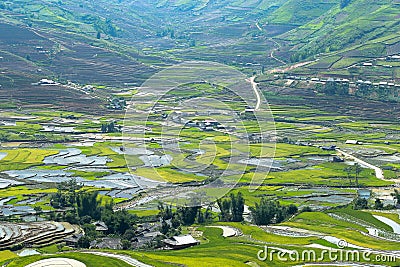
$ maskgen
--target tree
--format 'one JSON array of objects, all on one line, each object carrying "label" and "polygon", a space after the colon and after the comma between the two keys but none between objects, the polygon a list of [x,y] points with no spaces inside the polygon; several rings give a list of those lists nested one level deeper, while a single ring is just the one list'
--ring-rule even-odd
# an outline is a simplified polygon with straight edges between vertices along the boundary
[{"label": "tree", "polygon": [[42,211],[42,207],[38,206],[36,206],[34,207],[35,213],[35,220],[38,221],[38,216]]},{"label": "tree", "polygon": [[[236,195],[232,193],[229,196],[229,198],[218,199],[217,202],[218,205],[220,210],[220,214],[219,216],[221,221],[229,222],[230,221],[235,222],[239,222],[243,221],[243,216],[245,201],[243,197],[241,192],[238,192]],[[209,216],[208,214],[207,217]]]},{"label": "tree", "polygon": [[8,141],[10,138],[10,134],[5,132],[0,132],[0,141]]},{"label": "tree", "polygon": [[112,133],[119,132],[120,130],[120,128],[116,126],[115,122],[109,122],[111,123],[102,124],[101,128],[101,132],[104,133]]},{"label": "tree", "polygon": [[135,230],[131,229],[129,229],[123,234],[123,238],[127,240],[132,240],[136,235]]},{"label": "tree", "polygon": [[130,241],[125,239],[121,241],[123,250],[127,250],[131,248],[132,245]]},{"label": "tree", "polygon": [[179,214],[183,225],[192,225],[195,221],[197,216],[198,210],[199,212],[200,207],[179,207],[177,211]]},{"label": "tree", "polygon": [[347,174],[347,178],[349,179],[350,186],[352,183],[351,177],[352,167],[350,166],[348,166],[344,168],[344,170]]},{"label": "tree", "polygon": [[353,209],[358,210],[364,209],[368,209],[368,203],[366,199],[364,198],[357,197],[354,201],[353,205]]},{"label": "tree", "polygon": [[174,229],[178,229],[181,225],[181,221],[178,214],[176,213],[174,214],[173,215],[171,221],[171,225]]},{"label": "tree", "polygon": [[293,215],[297,213],[298,211],[298,209],[296,205],[292,204],[290,204],[287,209],[287,211],[289,215]]},{"label": "tree", "polygon": [[394,193],[391,194],[396,202],[397,205],[400,205],[400,191],[396,189],[394,189]]},{"label": "tree", "polygon": [[160,232],[165,235],[167,235],[170,230],[170,228],[169,224],[165,221],[163,219],[161,226]]},{"label": "tree", "polygon": [[197,221],[199,224],[203,224],[205,222],[205,218],[203,212],[202,213],[201,209],[199,209],[197,217]]},{"label": "tree", "polygon": [[277,202],[268,200],[264,198],[262,198],[260,202],[255,204],[255,207],[251,207],[250,209],[252,217],[254,223],[258,225],[269,225],[273,220],[276,214],[277,214],[278,204]]},{"label": "tree", "polygon": [[86,215],[89,216],[95,220],[101,219],[100,218],[100,214],[101,216],[100,209],[100,202],[97,198],[98,194],[98,191],[92,191],[94,192],[85,193],[81,193],[78,198],[77,201],[77,208],[78,214],[81,218],[82,217]]},{"label": "tree", "polygon": [[173,215],[172,211],[172,207],[170,206],[166,206],[165,208],[162,202],[159,202],[158,207],[159,211],[159,215],[163,220],[167,220],[171,219]]},{"label": "tree", "polygon": [[312,208],[310,206],[306,206],[302,208],[301,212],[312,212]]},{"label": "tree", "polygon": [[232,219],[230,219],[234,222],[239,222],[243,221],[243,216],[245,200],[244,199],[241,192],[239,192],[236,196],[232,193],[230,196],[231,202],[231,209]]},{"label": "tree", "polygon": [[356,182],[356,184],[357,188],[359,186],[359,182],[358,177],[359,179],[359,174],[361,173],[362,169],[360,165],[361,164],[356,163],[354,166],[355,176]]},{"label": "tree", "polygon": [[229,199],[218,199],[217,202],[218,205],[220,210],[220,216],[219,214],[220,220],[221,221],[228,222],[231,220],[231,216],[230,212],[231,208],[231,200]]},{"label": "tree", "polygon": [[212,222],[213,218],[212,213],[212,209],[211,207],[207,207],[207,208],[204,215],[205,222],[208,223]]},{"label": "tree", "polygon": [[97,32],[97,36],[96,37],[97,39],[101,39],[101,32]]},{"label": "tree", "polygon": [[62,243],[58,243],[60,244],[57,244],[57,248],[58,252],[62,252],[62,250],[64,246]]},{"label": "tree", "polygon": [[78,247],[83,248],[89,248],[90,246],[90,242],[91,242],[90,238],[86,235],[85,235],[79,239],[78,242]]},{"label": "tree", "polygon": [[384,207],[383,203],[378,197],[375,201],[374,208],[377,210],[382,210]]},{"label": "tree", "polygon": [[75,209],[70,211],[65,212],[65,214],[63,220],[71,224],[75,224],[79,223],[79,222]]}]

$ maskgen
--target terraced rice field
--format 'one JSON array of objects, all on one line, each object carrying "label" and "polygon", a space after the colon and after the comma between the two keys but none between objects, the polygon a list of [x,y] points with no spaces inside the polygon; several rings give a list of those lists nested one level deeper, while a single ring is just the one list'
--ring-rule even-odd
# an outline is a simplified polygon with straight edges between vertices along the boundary
[{"label": "terraced rice field", "polygon": [[22,244],[36,247],[54,243],[59,242],[66,237],[81,233],[81,229],[79,227],[70,225],[69,223],[49,222],[38,222],[36,223],[2,223],[0,226],[0,248],[3,249],[12,248]]}]

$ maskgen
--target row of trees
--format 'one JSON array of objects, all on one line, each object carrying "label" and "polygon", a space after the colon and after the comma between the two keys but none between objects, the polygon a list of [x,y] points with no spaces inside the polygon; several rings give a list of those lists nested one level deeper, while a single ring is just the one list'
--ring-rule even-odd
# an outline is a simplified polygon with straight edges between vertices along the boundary
[{"label": "row of trees", "polygon": [[243,217],[245,201],[243,197],[241,192],[240,192],[235,195],[234,193],[230,194],[229,198],[218,199],[217,202],[218,205],[220,210],[220,216],[219,214],[220,221],[229,222],[239,222],[243,221]]},{"label": "row of trees", "polygon": [[252,219],[255,224],[260,225],[268,225],[272,223],[279,223],[289,218],[298,212],[298,207],[292,204],[288,206],[283,206],[277,201],[271,200],[265,199],[267,198],[262,198],[260,202],[255,204],[255,206],[250,208]]},{"label": "row of trees", "polygon": [[352,185],[352,173],[354,173],[355,180],[355,184],[358,188],[359,184],[359,176],[362,171],[360,164],[356,163],[352,166],[348,166],[344,168],[344,170],[347,174],[347,177],[349,180],[350,185]]},{"label": "row of trees", "polygon": [[399,91],[396,87],[392,86],[375,86],[372,84],[367,84],[363,83],[365,84],[359,84],[355,93],[356,96],[363,97],[376,100],[389,101],[399,101],[400,97]]},{"label": "row of trees", "polygon": [[[180,227],[183,225],[187,226],[196,223],[200,224],[205,223],[209,223],[213,221],[213,215],[209,206],[204,212],[200,206],[194,207],[178,207],[174,212],[171,206],[165,206],[160,203],[159,206],[159,216],[162,222],[161,232],[166,235],[169,236],[175,235],[180,232]],[[267,225],[273,223],[279,223],[289,218],[298,212],[297,206],[293,204],[286,206],[281,205],[278,201],[262,198],[260,202],[255,204],[255,206],[250,208],[252,220],[256,225]],[[245,201],[241,192],[235,194],[231,194],[227,197],[217,200],[217,204],[220,210],[218,217],[221,222],[242,222],[244,219],[243,215],[244,211]],[[311,211],[311,209],[306,209],[303,211]]]}]

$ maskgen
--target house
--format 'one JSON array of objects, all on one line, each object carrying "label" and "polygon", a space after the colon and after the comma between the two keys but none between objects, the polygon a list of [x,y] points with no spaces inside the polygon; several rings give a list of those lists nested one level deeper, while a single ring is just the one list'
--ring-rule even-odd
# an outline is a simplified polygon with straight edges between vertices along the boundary
[{"label": "house", "polygon": [[195,239],[190,235],[184,235],[180,236],[173,236],[172,238],[163,240],[164,244],[168,247],[172,249],[182,249],[197,245],[201,244],[200,243],[199,241]]},{"label": "house", "polygon": [[346,144],[357,145],[362,143],[356,140],[348,140],[344,143]]},{"label": "house", "polygon": [[248,137],[250,143],[261,143],[262,141],[262,135],[260,134],[256,134],[252,133],[254,134],[250,134]]},{"label": "house", "polygon": [[151,232],[147,232],[139,234],[141,235],[135,236],[132,240],[132,246],[135,248],[142,248],[148,246],[148,245],[154,243],[158,236],[162,236],[164,235],[160,232],[158,231],[153,231]]},{"label": "house", "polygon": [[120,250],[123,248],[122,243],[120,238],[114,238],[106,237],[99,240],[95,240],[90,243],[90,248],[99,249],[107,249]]},{"label": "house", "polygon": [[342,158],[338,156],[334,156],[332,160],[332,162],[338,163],[343,162],[344,162],[344,158],[343,160]]},{"label": "house", "polygon": [[330,145],[332,146],[325,146],[319,147],[323,150],[328,151],[332,151],[336,150],[337,147],[334,145]]},{"label": "house", "polygon": [[39,82],[40,85],[55,85],[56,83],[55,81],[47,79],[41,79]]},{"label": "house", "polygon": [[215,120],[206,120],[205,119],[204,124],[207,128],[207,126],[215,127],[219,125],[219,122]]},{"label": "house", "polygon": [[253,108],[246,108],[244,112],[246,113],[253,114],[255,111],[255,109]]},{"label": "house", "polygon": [[64,238],[64,242],[66,243],[66,247],[67,246],[74,248],[78,247],[78,243],[79,241],[83,236],[83,234],[74,234],[74,235]]},{"label": "house", "polygon": [[255,111],[257,111],[253,108],[249,108],[249,107],[245,109],[243,114],[245,114],[243,115],[247,118],[255,118]]},{"label": "house", "polygon": [[191,127],[196,127],[197,125],[197,123],[195,121],[191,120],[190,120],[184,124],[186,125],[184,126]]},{"label": "house", "polygon": [[104,222],[100,221],[95,221],[97,222],[91,223],[95,226],[95,230],[97,231],[104,232],[108,231],[108,227]]}]

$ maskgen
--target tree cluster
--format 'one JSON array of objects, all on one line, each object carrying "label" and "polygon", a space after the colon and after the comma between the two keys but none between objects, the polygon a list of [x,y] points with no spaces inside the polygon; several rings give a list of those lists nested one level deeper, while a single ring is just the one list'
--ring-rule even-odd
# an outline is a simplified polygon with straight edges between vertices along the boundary
[{"label": "tree cluster", "polygon": [[393,86],[382,86],[384,85],[375,86],[372,84],[368,84],[362,83],[364,84],[359,84],[355,93],[356,96],[363,97],[376,100],[385,101],[394,101],[398,102],[400,98],[399,97],[399,93],[397,88]]},{"label": "tree cluster", "polygon": [[101,17],[94,15],[89,14],[82,16],[82,19],[85,23],[92,24],[96,31],[99,32],[109,35],[116,38],[120,30],[113,23],[111,19],[107,19],[99,18]]},{"label": "tree cluster", "polygon": [[108,229],[105,234],[109,234],[118,235],[124,237],[128,231],[134,231],[138,219],[136,215],[133,215],[124,210],[120,211],[114,211],[112,201],[103,205],[101,203],[101,198],[98,197],[98,191],[86,192],[80,190],[81,186],[76,183],[76,180],[73,179],[67,182],[60,183],[57,193],[53,194],[51,197],[51,205],[56,208],[69,208],[58,215],[50,213],[51,219],[65,221],[73,224],[77,224],[81,225],[85,232],[85,236],[80,240],[80,246],[85,248],[89,247],[89,242],[100,236],[101,234],[95,231],[95,226],[90,223],[101,220],[107,225]]},{"label": "tree cluster", "polygon": [[354,173],[355,180],[355,184],[358,188],[359,184],[359,176],[362,171],[361,165],[357,163],[352,166],[348,166],[344,168],[344,170],[347,174],[347,178],[349,179],[349,183],[352,184],[352,175],[350,174]]},{"label": "tree cluster", "polygon": [[268,225],[272,223],[279,223],[289,218],[298,212],[298,207],[292,204],[288,206],[283,206],[277,201],[269,200],[263,197],[260,202],[255,204],[255,207],[251,207],[250,209],[253,222],[258,225]]},{"label": "tree cluster", "polygon": [[116,122],[109,122],[111,123],[102,124],[101,128],[101,132],[104,133],[114,133],[119,132],[121,131],[120,127],[117,127],[115,123]]},{"label": "tree cluster", "polygon": [[348,95],[349,93],[349,83],[332,81],[327,81],[325,85],[319,88],[317,88],[327,95]]},{"label": "tree cluster", "polygon": [[55,194],[51,195],[50,202],[51,206],[54,208],[61,208],[72,207],[76,204],[77,196],[77,192],[80,188],[81,190],[82,185],[79,185],[76,181],[76,179],[71,179],[71,180],[64,182],[59,183],[57,186],[57,191]]},{"label": "tree cluster", "polygon": [[160,232],[167,236],[172,236],[180,234],[181,226],[189,226],[196,223],[200,224],[212,222],[212,214],[210,206],[204,212],[200,206],[188,207],[179,207],[174,211],[172,210],[172,206],[165,206],[160,202],[158,208],[159,210],[159,216],[161,220],[161,227]]},{"label": "tree cluster", "polygon": [[[378,198],[376,198],[373,204],[369,204],[367,199],[366,198],[362,198],[359,196],[353,201],[352,205],[354,210],[370,209],[371,208],[377,210],[388,210],[395,209],[397,205],[391,205],[393,204],[387,205],[385,206],[382,200]],[[392,195],[394,198],[396,202],[395,204],[400,204],[399,201],[400,197],[400,193],[396,188],[393,194],[392,192]]]},{"label": "tree cluster", "polygon": [[239,222],[243,221],[243,216],[245,201],[243,197],[241,192],[240,192],[236,194],[236,195],[232,193],[230,194],[229,198],[218,199],[217,203],[219,207],[220,211],[220,221],[229,222]]}]

